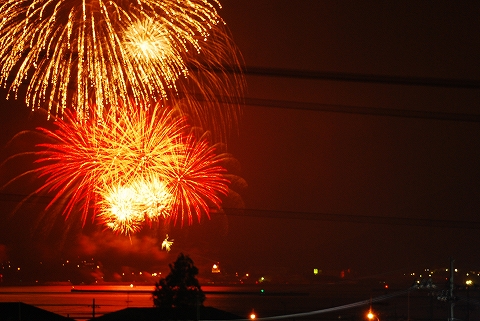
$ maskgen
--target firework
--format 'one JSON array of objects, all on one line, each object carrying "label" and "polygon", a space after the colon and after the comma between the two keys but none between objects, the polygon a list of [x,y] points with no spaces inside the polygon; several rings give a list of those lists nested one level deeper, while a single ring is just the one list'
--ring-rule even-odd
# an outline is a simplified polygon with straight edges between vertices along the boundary
[{"label": "firework", "polygon": [[105,225],[115,231],[125,234],[134,233],[141,229],[142,224],[144,220],[141,204],[137,201],[136,196],[138,195],[135,190],[129,187],[119,186],[114,186],[110,188],[110,192],[104,201],[104,209],[100,211],[99,216]]},{"label": "firework", "polygon": [[108,227],[117,232],[124,234],[128,234],[136,232],[141,229],[147,219],[149,222],[156,221],[169,215],[169,207],[171,195],[166,188],[166,184],[156,176],[152,180],[144,179],[137,179],[127,185],[109,185],[105,184],[96,190],[103,197],[97,205],[98,209],[96,217]]},{"label": "firework", "polygon": [[53,205],[61,198],[68,199],[63,212],[68,217],[80,203],[81,207],[82,221],[86,220],[90,204],[95,201],[95,191],[100,186],[117,184],[121,186],[122,181],[128,182],[135,178],[146,169],[162,174],[174,153],[176,141],[179,141],[181,133],[186,126],[184,118],[175,118],[172,111],[149,115],[141,109],[137,109],[126,116],[117,116],[113,113],[109,113],[104,122],[89,124],[89,127],[72,117],[55,121],[58,129],[53,131],[39,128],[53,142],[39,144],[38,161],[40,167],[34,171],[41,177],[46,177],[45,183],[36,193],[56,191],[55,196],[49,206]]},{"label": "firework", "polygon": [[182,99],[190,101],[184,111],[204,125],[212,124],[214,119],[225,128],[225,122],[235,116],[231,106],[241,94],[244,80],[228,70],[240,68],[239,55],[218,12],[220,5],[216,0],[194,0],[188,1],[166,0],[138,0],[134,1],[120,0],[105,1],[67,0],[52,1],[44,0],[1,0],[0,6],[0,82],[6,86],[11,80],[9,95],[17,96],[21,84],[27,82],[26,102],[33,109],[45,107],[49,114],[60,116],[69,105],[75,110],[79,119],[102,118],[106,109],[126,105],[132,98],[137,105],[169,100],[170,104]]},{"label": "firework", "polygon": [[215,154],[215,149],[203,136],[197,139],[187,125],[186,118],[179,116],[171,109],[165,109],[158,107],[150,109],[134,108],[127,114],[108,113],[104,121],[87,126],[71,117],[56,121],[57,130],[40,129],[52,142],[37,145],[40,150],[37,153],[39,167],[32,171],[46,181],[34,194],[54,193],[53,200],[47,205],[47,210],[59,204],[63,205],[63,215],[68,216],[78,212],[84,223],[91,214],[91,219],[99,221],[116,232],[127,234],[136,232],[146,223],[164,219],[192,223],[194,217],[209,216],[210,208],[219,208],[221,204],[220,195],[228,192],[228,180],[224,178],[225,170],[220,164],[221,157]]},{"label": "firework", "polygon": [[169,237],[167,233],[166,237],[162,243],[162,250],[165,249],[168,253],[171,249],[171,245],[172,246],[174,240],[169,240]]},{"label": "firework", "polygon": [[174,163],[168,169],[170,180],[169,190],[172,195],[172,199],[173,205],[169,219],[175,223],[179,220],[182,227],[186,217],[188,220],[188,224],[192,224],[193,216],[197,216],[199,222],[203,213],[208,216],[211,208],[220,208],[221,200],[218,193],[228,195],[228,181],[220,174],[225,174],[225,169],[219,165],[220,160],[215,153],[215,147],[209,146],[207,140],[196,140],[193,135],[189,135],[185,139],[184,143],[180,145],[179,158],[173,158]]}]

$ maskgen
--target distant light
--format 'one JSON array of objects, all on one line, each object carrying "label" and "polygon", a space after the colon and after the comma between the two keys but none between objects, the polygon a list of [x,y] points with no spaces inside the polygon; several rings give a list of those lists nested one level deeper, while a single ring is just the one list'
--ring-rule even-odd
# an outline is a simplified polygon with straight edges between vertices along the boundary
[{"label": "distant light", "polygon": [[263,293],[266,291],[263,289],[261,289],[260,292]]},{"label": "distant light", "polygon": [[384,287],[386,289],[390,288],[389,287],[388,284],[385,284]]},{"label": "distant light", "polygon": [[370,320],[374,320],[374,319],[378,320],[378,317],[374,314],[372,310],[370,309],[367,314],[366,317]]},{"label": "distant light", "polygon": [[135,286],[132,284],[130,284],[130,288],[133,288]]},{"label": "distant light", "polygon": [[221,271],[219,265],[219,263],[215,263],[214,265],[213,263],[212,269],[212,273],[220,273]]},{"label": "distant light", "polygon": [[319,271],[317,268],[314,268],[313,273],[314,271],[314,275],[318,275]]},{"label": "distant light", "polygon": [[458,272],[458,269],[453,270],[456,272]]},{"label": "distant light", "polygon": [[257,319],[256,318],[256,314],[252,309],[252,311],[249,316],[251,320]]},{"label": "distant light", "polygon": [[469,286],[473,284],[473,281],[472,280],[468,280],[465,282],[467,286]]}]

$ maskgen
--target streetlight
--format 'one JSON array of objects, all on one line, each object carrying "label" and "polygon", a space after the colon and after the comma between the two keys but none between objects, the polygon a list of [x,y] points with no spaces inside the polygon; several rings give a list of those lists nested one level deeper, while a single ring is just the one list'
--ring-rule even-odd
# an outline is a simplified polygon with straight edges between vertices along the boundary
[{"label": "streetlight", "polygon": [[368,320],[373,320],[380,321],[378,317],[374,314],[371,308],[370,309],[367,314],[366,316]]}]

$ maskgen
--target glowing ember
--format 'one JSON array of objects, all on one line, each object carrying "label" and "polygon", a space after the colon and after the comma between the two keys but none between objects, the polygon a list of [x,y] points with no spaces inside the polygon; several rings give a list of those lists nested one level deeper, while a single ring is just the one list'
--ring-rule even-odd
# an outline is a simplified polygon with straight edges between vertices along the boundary
[{"label": "glowing ember", "polygon": [[162,243],[162,250],[165,249],[168,253],[171,249],[171,245],[172,245],[174,240],[169,240],[169,237],[167,233],[165,240]]}]

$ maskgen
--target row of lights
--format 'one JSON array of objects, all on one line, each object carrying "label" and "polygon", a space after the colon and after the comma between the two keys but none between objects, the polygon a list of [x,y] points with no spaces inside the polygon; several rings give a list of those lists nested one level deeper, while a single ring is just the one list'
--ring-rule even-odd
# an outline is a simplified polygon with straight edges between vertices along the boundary
[{"label": "row of lights", "polygon": [[[370,310],[367,312],[366,317],[369,320],[380,321],[378,317],[373,311],[370,307]],[[250,320],[254,320],[258,317],[253,309],[249,316]]]}]

